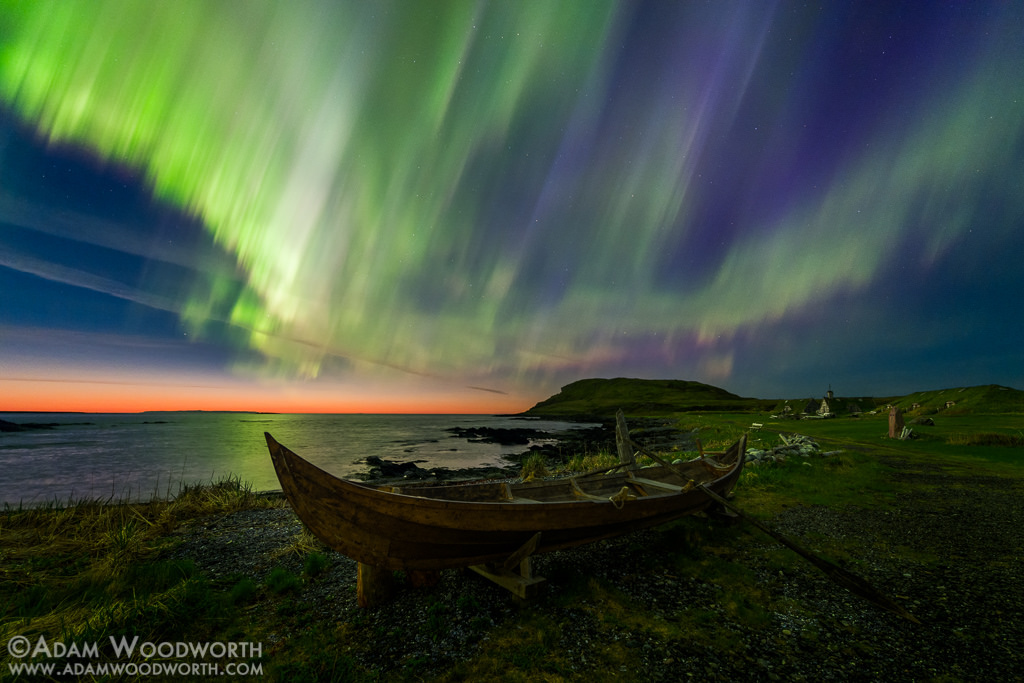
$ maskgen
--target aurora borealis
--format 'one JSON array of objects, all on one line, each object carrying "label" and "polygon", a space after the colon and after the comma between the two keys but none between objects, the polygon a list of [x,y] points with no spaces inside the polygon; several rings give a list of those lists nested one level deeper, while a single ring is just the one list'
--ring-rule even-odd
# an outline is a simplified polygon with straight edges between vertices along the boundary
[{"label": "aurora borealis", "polygon": [[892,395],[924,389],[991,383],[1024,386],[1020,295],[1024,290],[1024,7],[1017,3],[850,3],[517,1],[359,2],[0,2],[0,409],[214,408],[249,410],[511,411],[524,409],[576,378],[624,376],[695,379],[750,397],[816,396],[830,384],[842,395]]}]

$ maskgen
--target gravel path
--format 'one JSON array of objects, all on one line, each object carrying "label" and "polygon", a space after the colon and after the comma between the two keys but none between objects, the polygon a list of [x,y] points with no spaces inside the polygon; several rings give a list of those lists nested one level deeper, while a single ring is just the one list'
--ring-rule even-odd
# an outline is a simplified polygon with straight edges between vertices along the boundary
[{"label": "gravel path", "polygon": [[[391,605],[362,611],[355,604],[355,562],[331,551],[328,569],[305,584],[293,604],[311,618],[333,625],[347,623],[355,637],[337,644],[364,668],[396,675],[414,661],[421,676],[442,672],[489,649],[496,627],[514,627],[539,615],[561,625],[548,647],[562,652],[569,665],[554,676],[590,680],[616,677],[647,681],[712,680],[821,681],[1024,680],[1024,505],[1024,483],[991,477],[955,477],[937,472],[899,475],[927,485],[927,492],[906,494],[890,509],[791,508],[776,516],[771,525],[811,550],[835,537],[857,550],[850,568],[915,614],[923,623],[919,627],[881,611],[836,586],[814,568],[792,554],[780,571],[778,546],[755,530],[739,532],[725,548],[690,548],[686,553],[720,552],[772,599],[763,620],[737,619],[723,601],[726,593],[716,577],[690,578],[677,570],[679,552],[664,547],[682,531],[652,530],[536,558],[535,571],[548,579],[547,596],[562,595],[588,576],[606,580],[634,606],[667,628],[633,630],[627,617],[607,619],[598,596],[573,603],[541,597],[528,606],[519,606],[505,591],[468,572],[444,571],[438,586],[403,590]],[[282,567],[300,575],[306,551],[296,552],[293,543],[303,528],[289,508],[243,512],[200,521],[185,529],[174,555],[189,558],[211,579],[245,574],[261,584],[273,567]],[[719,648],[705,638],[681,638],[670,626],[695,613],[714,621]],[[622,671],[611,671],[594,651],[610,646],[626,653]],[[270,635],[270,651],[287,648],[293,634],[285,628]]]}]

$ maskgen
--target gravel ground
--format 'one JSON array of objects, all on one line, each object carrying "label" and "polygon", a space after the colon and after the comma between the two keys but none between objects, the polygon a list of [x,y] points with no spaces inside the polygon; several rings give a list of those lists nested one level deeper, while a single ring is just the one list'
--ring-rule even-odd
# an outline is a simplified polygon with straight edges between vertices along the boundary
[{"label": "gravel ground", "polygon": [[[559,678],[671,681],[702,679],[734,681],[1003,681],[1024,680],[1024,567],[1024,485],[1018,480],[954,477],[938,472],[899,475],[921,485],[890,509],[791,508],[771,519],[771,526],[810,549],[832,538],[853,539],[857,554],[848,567],[909,609],[923,622],[918,626],[879,610],[831,583],[823,574],[794,555],[780,572],[778,545],[755,530],[735,536],[726,555],[771,595],[771,610],[755,626],[722,606],[724,591],[714,578],[694,578],[672,573],[679,553],[663,547],[670,534],[653,530],[536,558],[535,571],[548,579],[546,596],[562,595],[585,576],[605,579],[647,615],[668,625],[682,621],[682,615],[700,613],[713,617],[721,647],[710,646],[707,639],[673,637],[678,628],[631,630],[628,619],[604,619],[599,604],[583,599],[574,604],[543,597],[521,606],[506,592],[470,572],[444,571],[436,587],[402,590],[393,603],[366,611],[355,605],[355,562],[332,551],[326,571],[303,585],[292,606],[311,620],[333,625],[348,623],[358,637],[337,644],[364,668],[402,676],[413,661],[419,676],[429,677],[487,650],[494,628],[528,622],[531,610],[562,625],[545,646],[560,651],[571,664],[546,680]],[[243,512],[198,522],[185,529],[174,555],[189,558],[211,579],[245,575],[261,584],[274,566],[301,574],[305,555],[292,547],[303,527],[289,508]],[[593,652],[610,646],[626,651],[626,665],[613,672]],[[294,622],[268,637],[270,654],[287,648]]]}]

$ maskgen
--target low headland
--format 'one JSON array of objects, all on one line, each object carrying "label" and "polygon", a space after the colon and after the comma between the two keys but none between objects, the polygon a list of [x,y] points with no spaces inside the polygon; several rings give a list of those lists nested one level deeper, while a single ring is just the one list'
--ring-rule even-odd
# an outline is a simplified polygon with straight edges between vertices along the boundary
[{"label": "low headland", "polygon": [[[12,645],[0,654],[3,677],[13,676],[11,666],[33,662],[87,668],[112,660],[108,638],[126,636],[150,643],[259,643],[233,660],[196,656],[133,659],[141,663],[245,663],[256,680],[402,681],[407,680],[722,680],[956,681],[1016,679],[1024,668],[1024,600],[1018,587],[1024,584],[1024,403],[1022,391],[997,386],[961,388],[879,399],[820,397],[783,400],[744,399],[699,383],[588,380],[568,386],[524,415],[576,417],[603,423],[623,407],[635,438],[673,458],[696,455],[696,438],[707,451],[720,450],[745,432],[760,458],[745,469],[732,503],[804,547],[863,578],[921,620],[918,625],[878,609],[828,580],[819,570],[746,523],[724,525],[698,515],[640,533],[535,558],[534,571],[548,580],[541,597],[525,604],[471,572],[445,571],[434,586],[416,588],[408,576],[392,602],[369,610],[356,606],[355,562],[321,545],[303,526],[282,497],[256,493],[236,478],[182,489],[174,499],[135,504],[99,501],[0,511],[0,643],[24,635],[36,653],[17,657]],[[542,476],[616,461],[604,426],[573,441],[525,451],[518,475]],[[910,433],[889,438],[889,405],[901,410]],[[57,656],[57,643],[79,643],[79,651]],[[99,642],[99,656],[83,655],[82,644]]]}]

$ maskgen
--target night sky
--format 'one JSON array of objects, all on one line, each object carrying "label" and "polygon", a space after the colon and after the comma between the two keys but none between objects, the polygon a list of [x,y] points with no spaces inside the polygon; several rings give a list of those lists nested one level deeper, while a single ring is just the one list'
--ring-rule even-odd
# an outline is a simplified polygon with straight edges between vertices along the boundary
[{"label": "night sky", "polygon": [[577,378],[621,376],[699,380],[745,396],[875,395],[991,383],[1024,387],[1024,2],[667,2],[534,1],[123,2],[0,2],[0,410],[230,409],[293,412],[511,412],[525,409]]}]

